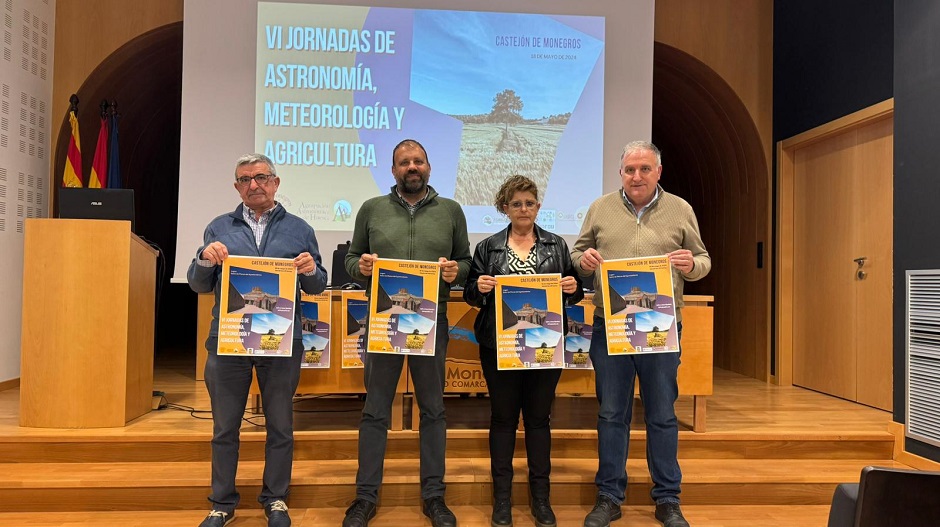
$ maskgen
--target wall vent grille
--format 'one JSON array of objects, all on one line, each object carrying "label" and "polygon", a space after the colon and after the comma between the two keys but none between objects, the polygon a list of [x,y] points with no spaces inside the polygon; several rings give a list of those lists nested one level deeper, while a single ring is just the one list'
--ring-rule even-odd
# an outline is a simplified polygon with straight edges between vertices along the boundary
[{"label": "wall vent grille", "polygon": [[910,270],[906,272],[907,284],[906,356],[907,363],[907,437],[940,447],[940,270]]}]

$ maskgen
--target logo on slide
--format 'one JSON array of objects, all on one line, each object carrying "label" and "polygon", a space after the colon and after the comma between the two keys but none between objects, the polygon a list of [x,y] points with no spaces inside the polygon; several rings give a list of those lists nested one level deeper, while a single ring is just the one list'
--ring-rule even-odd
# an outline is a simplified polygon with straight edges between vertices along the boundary
[{"label": "logo on slide", "polygon": [[338,200],[333,206],[334,217],[333,222],[345,222],[352,218],[352,205],[346,200]]},{"label": "logo on slide", "polygon": [[576,214],[576,220],[579,230],[582,225],[587,212],[588,208],[587,206],[582,206],[577,209]]}]

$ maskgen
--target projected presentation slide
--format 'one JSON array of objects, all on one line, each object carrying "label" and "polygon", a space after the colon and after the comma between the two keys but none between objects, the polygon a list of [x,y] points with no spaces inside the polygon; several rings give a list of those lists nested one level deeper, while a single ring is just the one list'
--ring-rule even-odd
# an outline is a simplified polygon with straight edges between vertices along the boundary
[{"label": "projected presentation slide", "polygon": [[394,181],[390,172],[392,147],[404,138],[413,138],[426,145],[432,169],[430,183],[442,196],[454,198],[463,205],[470,233],[493,233],[507,226],[507,219],[491,205],[498,187],[508,175],[522,174],[537,182],[543,204],[537,223],[558,234],[577,234],[588,204],[603,193],[601,157],[584,153],[599,152],[603,141],[604,69],[604,17],[363,7],[259,2],[257,22],[255,147],[273,159],[282,177],[277,199],[319,231],[349,231],[363,201],[388,192]]}]

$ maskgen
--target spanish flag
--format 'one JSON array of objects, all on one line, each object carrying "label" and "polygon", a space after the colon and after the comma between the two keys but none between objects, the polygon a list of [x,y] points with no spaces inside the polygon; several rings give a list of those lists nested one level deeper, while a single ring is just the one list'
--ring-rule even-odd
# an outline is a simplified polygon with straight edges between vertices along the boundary
[{"label": "spanish flag", "polygon": [[69,111],[69,119],[71,127],[71,134],[63,177],[63,187],[83,187],[81,156],[80,146],[79,125],[77,118],[74,111]]},{"label": "spanish flag", "polygon": [[89,184],[89,188],[107,188],[108,167],[108,153],[109,129],[108,118],[102,115],[95,153],[91,169],[91,174]]}]

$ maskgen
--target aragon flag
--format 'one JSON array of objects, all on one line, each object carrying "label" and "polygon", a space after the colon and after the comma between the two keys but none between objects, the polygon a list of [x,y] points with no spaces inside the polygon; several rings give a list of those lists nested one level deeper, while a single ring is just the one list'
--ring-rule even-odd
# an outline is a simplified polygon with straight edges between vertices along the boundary
[{"label": "aragon flag", "polygon": [[76,115],[74,111],[69,111],[69,119],[71,127],[71,135],[69,143],[62,184],[65,187],[83,187],[82,170],[82,164],[80,147],[79,124]]},{"label": "aragon flag", "polygon": [[102,116],[95,153],[91,169],[91,174],[89,184],[89,188],[106,188],[107,184],[108,170],[108,162],[109,158],[108,153],[109,129],[107,116]]}]

